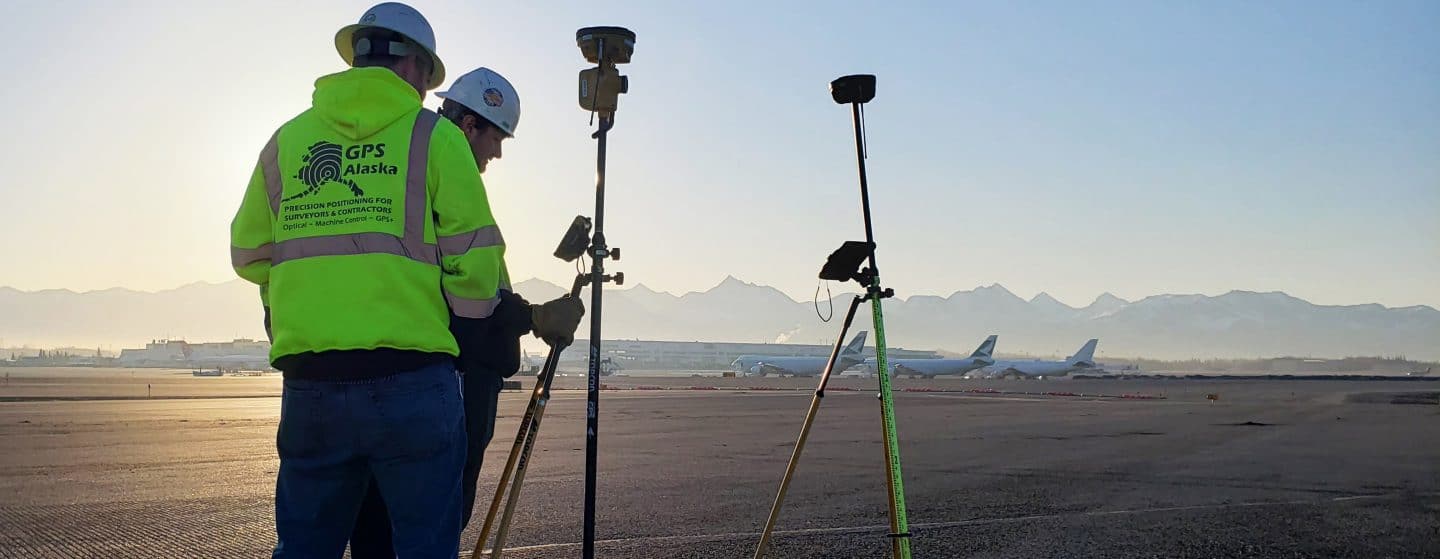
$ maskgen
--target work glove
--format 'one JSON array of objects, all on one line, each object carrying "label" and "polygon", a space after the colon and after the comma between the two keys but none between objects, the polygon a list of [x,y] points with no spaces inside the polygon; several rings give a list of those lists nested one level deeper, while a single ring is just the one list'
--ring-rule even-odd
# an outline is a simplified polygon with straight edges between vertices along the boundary
[{"label": "work glove", "polygon": [[560,347],[567,346],[574,341],[574,334],[585,311],[583,303],[577,298],[566,296],[538,305],[532,305],[532,328],[535,335],[551,345]]}]

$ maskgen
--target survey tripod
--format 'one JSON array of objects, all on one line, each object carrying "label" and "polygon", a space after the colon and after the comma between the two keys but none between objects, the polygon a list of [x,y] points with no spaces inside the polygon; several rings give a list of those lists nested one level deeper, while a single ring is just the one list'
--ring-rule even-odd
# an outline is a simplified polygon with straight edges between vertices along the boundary
[{"label": "survey tripod", "polygon": [[893,289],[882,289],[876,260],[865,163],[866,151],[862,105],[874,98],[876,78],[872,75],[852,75],[835,79],[830,86],[832,97],[837,103],[851,105],[854,125],[860,186],[866,238],[865,242],[847,241],[828,258],[819,275],[822,280],[847,281],[854,280],[865,288],[865,293],[852,298],[842,323],[842,327],[813,396],[799,435],[755,553],[757,559],[765,556],[787,491],[797,466],[843,344],[856,312],[861,303],[870,301],[876,340],[876,368],[879,385],[886,466],[890,520],[890,530],[888,535],[894,559],[907,559],[911,557],[910,540],[891,387],[881,300],[893,296]]}]

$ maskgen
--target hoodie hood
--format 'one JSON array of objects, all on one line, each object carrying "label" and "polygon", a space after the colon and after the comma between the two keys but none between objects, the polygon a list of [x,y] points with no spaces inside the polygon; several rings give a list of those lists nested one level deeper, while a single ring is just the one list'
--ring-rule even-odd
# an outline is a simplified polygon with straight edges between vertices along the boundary
[{"label": "hoodie hood", "polygon": [[362,140],[384,129],[397,120],[414,113],[421,108],[421,101],[417,91],[389,69],[376,67],[355,68],[317,78],[312,99],[312,110],[331,128],[352,140]]}]

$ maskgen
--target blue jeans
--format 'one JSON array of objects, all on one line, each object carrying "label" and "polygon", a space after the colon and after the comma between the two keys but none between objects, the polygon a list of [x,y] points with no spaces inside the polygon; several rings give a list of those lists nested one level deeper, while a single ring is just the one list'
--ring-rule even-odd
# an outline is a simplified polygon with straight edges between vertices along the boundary
[{"label": "blue jeans", "polygon": [[341,558],[372,476],[390,512],[396,554],[403,559],[455,558],[459,549],[461,473],[467,453],[460,381],[452,363],[361,381],[322,381],[285,379],[277,441],[280,463],[276,489],[275,512],[278,541],[272,558]]},{"label": "blue jeans", "polygon": [[[462,479],[461,512],[461,531],[468,524],[475,504],[478,479],[483,463],[485,450],[492,438],[497,414],[498,398],[504,380],[501,374],[486,370],[464,372],[463,393],[468,444]],[[356,559],[393,559],[395,555],[391,531],[391,522],[386,501],[373,491],[375,482],[371,481],[372,492],[368,493],[357,518],[350,542],[351,558]]]}]

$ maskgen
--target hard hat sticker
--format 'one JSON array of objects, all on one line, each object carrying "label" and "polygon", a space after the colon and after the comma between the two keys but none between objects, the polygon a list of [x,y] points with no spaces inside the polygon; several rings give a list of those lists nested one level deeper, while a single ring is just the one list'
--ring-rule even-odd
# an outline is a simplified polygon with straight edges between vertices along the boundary
[{"label": "hard hat sticker", "polygon": [[482,99],[488,106],[495,107],[500,107],[504,102],[503,94],[497,88],[487,88],[483,93]]}]

